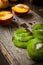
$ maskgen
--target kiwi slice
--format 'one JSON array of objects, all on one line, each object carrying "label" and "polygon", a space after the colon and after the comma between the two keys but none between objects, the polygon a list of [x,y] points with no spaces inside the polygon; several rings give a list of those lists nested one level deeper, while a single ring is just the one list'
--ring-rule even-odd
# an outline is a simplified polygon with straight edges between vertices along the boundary
[{"label": "kiwi slice", "polygon": [[34,30],[43,29],[43,24],[41,23],[39,24],[35,24],[32,29]]},{"label": "kiwi slice", "polygon": [[35,24],[33,27],[33,33],[35,37],[39,37],[38,38],[43,40],[43,24]]},{"label": "kiwi slice", "polygon": [[13,42],[15,46],[22,48],[27,48],[28,41],[32,38],[31,34],[29,33],[31,32],[29,32],[23,28],[19,28],[21,29],[17,29],[14,33],[13,38]]},{"label": "kiwi slice", "polygon": [[43,59],[43,42],[37,38],[35,38],[30,40],[29,41],[27,47],[28,54],[31,58],[32,59],[35,61],[42,61]]}]

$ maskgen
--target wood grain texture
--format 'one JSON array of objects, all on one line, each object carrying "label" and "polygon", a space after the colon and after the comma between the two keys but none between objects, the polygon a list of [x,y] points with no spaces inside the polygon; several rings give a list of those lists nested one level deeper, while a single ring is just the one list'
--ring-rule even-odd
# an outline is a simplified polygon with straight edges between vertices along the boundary
[{"label": "wood grain texture", "polygon": [[[30,58],[28,55],[27,50],[25,49],[23,49],[15,47],[12,41],[13,33],[16,29],[18,29],[17,25],[13,22],[11,23],[10,24],[6,26],[1,26],[0,24],[0,43],[1,41],[0,46],[0,50],[2,51],[6,58],[10,63],[10,65],[32,65],[34,63]],[[43,23],[43,19],[38,15],[34,12],[32,11],[29,12],[29,13],[23,16],[17,16],[18,20],[20,20],[20,22],[25,22],[26,24],[27,26],[28,24],[28,28],[32,27],[35,23],[40,23],[38,22]],[[31,22],[32,24],[33,25],[30,24]],[[17,22],[18,22],[18,21],[17,20]],[[18,25],[19,25],[19,24],[18,23]]]}]

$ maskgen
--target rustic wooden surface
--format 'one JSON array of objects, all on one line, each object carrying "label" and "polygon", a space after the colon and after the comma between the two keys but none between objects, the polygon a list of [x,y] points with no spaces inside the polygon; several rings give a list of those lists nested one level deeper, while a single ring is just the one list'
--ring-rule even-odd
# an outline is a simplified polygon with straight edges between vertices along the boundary
[{"label": "rustic wooden surface", "polygon": [[[6,26],[2,26],[0,25],[0,49],[3,54],[6,58],[10,64],[10,65],[32,65],[34,62],[30,59],[30,57],[28,57],[28,54],[26,49],[21,49],[21,48],[18,48],[14,46],[12,40],[13,33],[16,29],[18,29],[18,26],[16,25],[16,23],[12,22],[9,25]],[[42,22],[43,23],[43,19],[38,15],[35,12],[31,11],[29,13],[23,16],[17,16],[17,18],[18,18],[19,22],[25,22],[28,27],[26,27],[30,29],[30,27],[32,27],[35,23],[39,23],[40,22],[41,23]],[[31,23],[33,23],[31,24]],[[18,25],[20,25],[18,24]],[[17,21],[18,22],[18,21]]]}]

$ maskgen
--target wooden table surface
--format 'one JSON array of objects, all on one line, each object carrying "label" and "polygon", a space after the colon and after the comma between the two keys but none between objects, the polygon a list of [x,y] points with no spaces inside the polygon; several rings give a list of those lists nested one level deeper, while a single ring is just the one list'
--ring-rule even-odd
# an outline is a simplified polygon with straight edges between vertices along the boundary
[{"label": "wooden table surface", "polygon": [[[30,65],[34,64],[34,61],[31,60],[29,56],[28,58],[28,54],[26,49],[23,49],[15,47],[12,41],[13,32],[17,29],[18,29],[18,25],[20,24],[16,25],[16,23],[12,22],[7,26],[1,26],[0,24],[0,49],[3,54],[9,63],[11,65]],[[38,22],[43,23],[43,19],[33,11],[29,10],[31,11],[27,14],[22,16],[18,16],[16,15],[18,19],[17,23],[18,22],[22,23],[21,22],[27,23],[25,24],[29,27],[26,27],[30,29],[30,27],[31,27],[36,23],[40,23]],[[16,18],[16,17],[15,16],[15,18]],[[30,24],[31,23],[33,24]]]}]

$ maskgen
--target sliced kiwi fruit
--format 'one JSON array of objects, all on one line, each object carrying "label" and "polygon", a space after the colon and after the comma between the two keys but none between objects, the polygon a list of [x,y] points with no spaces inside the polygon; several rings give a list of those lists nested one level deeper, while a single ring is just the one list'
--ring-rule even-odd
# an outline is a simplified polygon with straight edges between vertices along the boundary
[{"label": "sliced kiwi fruit", "polygon": [[39,37],[38,38],[43,40],[43,24],[39,23],[41,24],[35,24],[32,29],[34,30],[32,31],[35,37]]},{"label": "sliced kiwi fruit", "polygon": [[35,38],[30,40],[29,41],[27,47],[28,54],[32,60],[37,61],[43,61],[43,42],[37,38]]},{"label": "sliced kiwi fruit", "polygon": [[15,46],[22,48],[27,48],[28,41],[32,38],[32,34],[31,36],[30,32],[23,28],[19,28],[21,29],[18,29],[14,32],[13,37],[13,42]]}]

